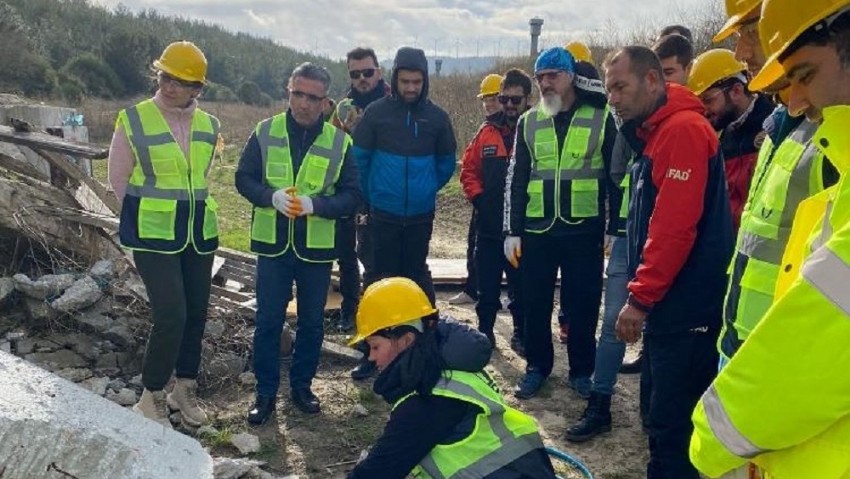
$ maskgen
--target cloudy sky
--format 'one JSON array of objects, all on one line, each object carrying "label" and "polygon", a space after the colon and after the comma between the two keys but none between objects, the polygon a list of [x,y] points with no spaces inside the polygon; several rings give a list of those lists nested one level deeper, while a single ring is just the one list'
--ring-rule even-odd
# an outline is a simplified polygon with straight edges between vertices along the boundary
[{"label": "cloudy sky", "polygon": [[383,58],[402,45],[415,45],[425,49],[428,55],[451,56],[515,55],[529,51],[528,21],[532,16],[544,19],[542,47],[574,39],[587,41],[595,36],[624,35],[636,30],[652,28],[669,23],[687,23],[704,16],[708,8],[721,8],[718,0],[370,0],[135,0],[96,0],[92,2],[111,8],[122,2],[133,10],[153,8],[166,15],[176,15],[219,24],[228,29],[271,38],[284,45],[334,58],[344,57],[345,52],[355,45],[373,46]]}]

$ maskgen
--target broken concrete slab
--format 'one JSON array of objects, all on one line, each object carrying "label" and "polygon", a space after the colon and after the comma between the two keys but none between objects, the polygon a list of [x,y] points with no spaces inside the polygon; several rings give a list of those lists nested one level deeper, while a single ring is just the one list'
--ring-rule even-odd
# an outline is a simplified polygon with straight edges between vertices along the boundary
[{"label": "broken concrete slab", "polygon": [[115,320],[103,314],[92,311],[82,311],[72,316],[72,318],[80,327],[86,331],[101,334],[108,330],[115,324]]},{"label": "broken concrete slab", "polygon": [[88,366],[88,361],[83,358],[72,351],[67,349],[62,349],[54,352],[39,352],[26,355],[25,359],[30,362],[41,366],[50,371],[57,371],[69,368],[84,368]]},{"label": "broken concrete slab", "polygon": [[3,479],[78,477],[119,477],[129,479],[177,477],[208,479],[213,477],[213,461],[197,441],[146,419],[132,412],[13,356],[0,352],[0,388],[3,392],[3,399],[0,403],[0,464],[4,465]]},{"label": "broken concrete slab", "polygon": [[241,453],[246,455],[259,452],[261,448],[259,437],[248,433],[240,433],[232,436],[230,441],[232,445],[238,449]]},{"label": "broken concrete slab", "polygon": [[136,340],[130,328],[122,324],[116,324],[102,333],[104,337],[120,347],[127,349],[133,349],[136,345]]},{"label": "broken concrete slab", "polygon": [[96,303],[103,295],[103,293],[96,281],[90,276],[85,276],[75,282],[57,299],[52,302],[51,306],[58,311],[69,312],[80,311]]},{"label": "broken concrete slab", "polygon": [[75,383],[78,383],[91,378],[93,374],[91,370],[84,368],[66,368],[58,371],[56,374],[61,377]]},{"label": "broken concrete slab", "polygon": [[58,319],[60,314],[55,310],[44,300],[35,299],[28,296],[24,298],[24,310],[29,321],[33,326],[38,327],[44,326]]},{"label": "broken concrete slab", "polygon": [[109,260],[100,260],[93,265],[89,271],[89,273],[95,280],[108,281],[114,277],[115,273],[115,265],[113,261]]},{"label": "broken concrete slab", "polygon": [[14,279],[7,277],[3,277],[5,278],[0,278],[0,307],[4,307],[11,302],[13,294],[16,291]]},{"label": "broken concrete slab", "polygon": [[108,377],[95,377],[93,378],[87,379],[81,382],[80,385],[95,394],[99,396],[104,396],[106,392],[107,387],[110,381]]}]

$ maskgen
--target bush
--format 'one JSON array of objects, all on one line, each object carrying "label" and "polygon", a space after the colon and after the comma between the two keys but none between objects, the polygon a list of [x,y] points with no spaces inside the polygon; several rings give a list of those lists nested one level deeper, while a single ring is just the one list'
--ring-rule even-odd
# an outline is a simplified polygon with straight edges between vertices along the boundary
[{"label": "bush", "polygon": [[124,91],[124,87],[121,81],[111,67],[102,60],[90,53],[83,53],[68,61],[62,69],[63,73],[69,76],[75,76],[84,84],[86,93],[96,96],[116,98],[121,96]]},{"label": "bush", "polygon": [[77,103],[81,102],[85,93],[86,86],[80,79],[75,76],[62,72],[60,72],[58,76],[58,93],[66,102]]},{"label": "bush", "polygon": [[257,84],[251,81],[246,81],[239,86],[238,93],[239,100],[250,105],[260,105],[262,100],[262,93]]},{"label": "bush", "polygon": [[227,86],[211,82],[208,83],[204,90],[203,99],[208,101],[231,102],[235,102],[239,100],[239,97]]},{"label": "bush", "polygon": [[260,96],[260,100],[258,104],[258,106],[267,107],[271,106],[273,102],[273,98],[265,92],[261,92]]}]

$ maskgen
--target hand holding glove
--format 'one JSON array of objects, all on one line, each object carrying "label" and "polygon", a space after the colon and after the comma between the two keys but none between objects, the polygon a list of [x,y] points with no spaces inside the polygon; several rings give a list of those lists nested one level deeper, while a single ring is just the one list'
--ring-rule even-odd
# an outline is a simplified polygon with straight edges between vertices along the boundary
[{"label": "hand holding glove", "polygon": [[274,208],[282,214],[288,216],[287,210],[288,212],[287,206],[290,196],[288,192],[284,189],[280,189],[273,193],[272,202]]},{"label": "hand holding glove", "polygon": [[309,215],[313,214],[314,211],[312,199],[308,196],[292,196],[290,200],[291,204],[289,211],[293,217]]},{"label": "hand holding glove", "polygon": [[517,236],[506,236],[504,243],[504,254],[509,263],[515,268],[518,268],[519,262],[521,255],[521,238]]}]

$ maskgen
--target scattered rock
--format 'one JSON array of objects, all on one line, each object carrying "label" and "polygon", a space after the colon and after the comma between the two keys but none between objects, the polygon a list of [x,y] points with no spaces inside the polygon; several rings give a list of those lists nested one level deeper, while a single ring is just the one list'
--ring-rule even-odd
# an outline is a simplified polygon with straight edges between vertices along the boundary
[{"label": "scattered rock", "polygon": [[117,393],[118,392],[119,392],[126,387],[126,383],[121,379],[120,378],[116,378],[112,380],[107,384],[107,388],[112,390]]},{"label": "scattered rock", "polygon": [[259,439],[257,436],[246,433],[238,433],[240,434],[233,435],[231,439],[231,444],[239,450],[243,454],[250,454],[259,452],[261,447]]},{"label": "scattered rock", "polygon": [[43,300],[36,299],[29,297],[24,297],[24,310],[30,322],[37,327],[46,325],[56,320],[60,315]]},{"label": "scattered rock", "polygon": [[61,377],[73,382],[78,383],[85,380],[91,378],[93,374],[91,370],[84,368],[67,368],[65,369],[59,370],[56,374]]},{"label": "scattered rock", "polygon": [[24,355],[32,353],[36,348],[37,343],[37,339],[28,337],[18,341],[17,348],[19,355]]},{"label": "scattered rock", "polygon": [[55,371],[70,368],[82,368],[88,365],[88,361],[83,358],[72,351],[67,349],[63,349],[58,351],[47,353],[32,353],[25,356],[27,361],[40,365],[50,371]]},{"label": "scattered rock", "polygon": [[97,360],[95,367],[98,368],[119,368],[118,359],[118,352],[111,352],[100,355]]},{"label": "scattered rock", "polygon": [[211,338],[217,338],[224,334],[225,330],[225,327],[223,323],[219,321],[210,321],[206,323],[205,332],[206,335]]},{"label": "scattered rock", "polygon": [[128,386],[134,388],[143,389],[143,385],[141,373],[137,375],[132,377],[129,381]]},{"label": "scattered rock", "polygon": [[[102,334],[114,325],[114,320],[100,313],[92,311],[82,311],[72,316],[72,319],[82,328],[87,331]],[[104,350],[108,350],[106,347]]]},{"label": "scattered rock", "polygon": [[244,477],[256,469],[265,464],[264,462],[255,460],[240,458],[213,458],[214,476],[215,479],[239,479]]},{"label": "scattered rock", "polygon": [[81,382],[80,385],[95,394],[100,396],[104,396],[106,394],[107,386],[110,381],[108,377],[92,377]]},{"label": "scattered rock", "polygon": [[24,274],[16,274],[13,278],[17,290],[34,299],[44,300],[59,295],[74,284],[75,279],[73,274],[45,275],[35,281],[32,280]]},{"label": "scattered rock", "polygon": [[210,425],[203,425],[196,432],[198,437],[210,437],[218,435],[220,431],[214,427]]},{"label": "scattered rock", "polygon": [[352,413],[356,416],[361,417],[365,417],[369,415],[370,414],[368,410],[361,404],[356,404],[352,409]]},{"label": "scattered rock", "polygon": [[105,398],[117,403],[122,406],[130,406],[136,404],[138,399],[135,391],[125,388],[117,392],[107,389],[105,394]]},{"label": "scattered rock", "polygon": [[2,351],[6,353],[11,353],[11,343],[7,341],[4,341],[0,342],[0,351]]},{"label": "scattered rock", "polygon": [[107,281],[113,277],[115,273],[115,266],[113,261],[107,260],[100,260],[95,263],[90,270],[89,273],[94,279],[99,280]]},{"label": "scattered rock", "polygon": [[120,324],[115,324],[110,328],[103,332],[103,336],[117,345],[126,349],[130,349],[136,347],[136,340],[131,330],[126,325]]},{"label": "scattered rock", "polygon": [[53,308],[63,312],[79,311],[96,303],[103,295],[103,293],[95,280],[90,276],[85,276],[75,282],[57,299],[50,304]]},{"label": "scattered rock", "polygon": [[207,375],[214,378],[219,379],[235,378],[241,374],[245,368],[246,362],[246,358],[230,353],[219,353],[212,358],[208,363],[204,365],[204,370]]},{"label": "scattered rock", "polygon": [[144,285],[140,278],[133,277],[125,281],[123,285],[119,285],[116,292],[118,294],[126,292],[129,292],[147,302],[149,299]]},{"label": "scattered rock", "polygon": [[5,277],[0,279],[0,307],[1,307],[11,302],[12,295],[15,291],[15,281],[11,278]]},{"label": "scattered rock", "polygon": [[256,378],[253,372],[246,372],[239,374],[238,379],[241,384],[245,386],[256,386],[257,382]]},{"label": "scattered rock", "polygon": [[182,414],[178,411],[172,413],[169,417],[169,421],[173,424],[181,424],[182,422]]}]

